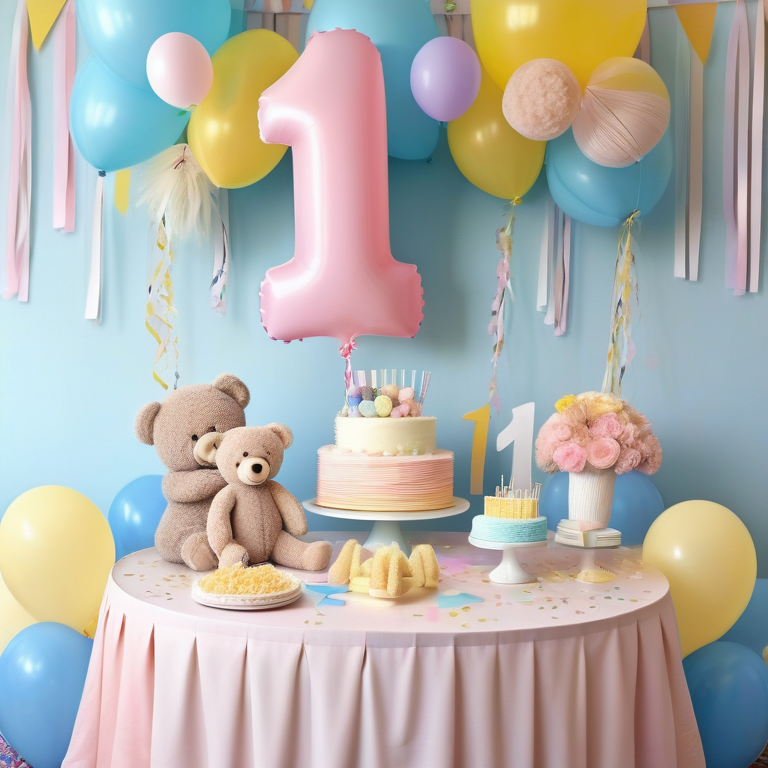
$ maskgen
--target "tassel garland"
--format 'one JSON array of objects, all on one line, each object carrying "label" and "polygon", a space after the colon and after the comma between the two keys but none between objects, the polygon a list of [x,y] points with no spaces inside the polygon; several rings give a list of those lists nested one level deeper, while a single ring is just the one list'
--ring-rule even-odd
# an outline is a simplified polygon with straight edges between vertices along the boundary
[{"label": "tassel garland", "polygon": [[637,209],[624,223],[620,232],[617,253],[612,299],[611,329],[606,368],[602,391],[620,396],[623,377],[636,352],[631,335],[631,318],[632,304],[638,302],[638,288],[634,256],[632,250],[632,228],[640,213]]}]

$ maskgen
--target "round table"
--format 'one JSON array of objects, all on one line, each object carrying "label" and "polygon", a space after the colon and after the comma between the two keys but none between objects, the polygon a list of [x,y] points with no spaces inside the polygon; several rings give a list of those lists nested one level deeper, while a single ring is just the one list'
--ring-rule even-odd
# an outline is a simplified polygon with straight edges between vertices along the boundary
[{"label": "round table", "polygon": [[190,600],[190,584],[200,575],[160,559],[153,549],[132,554],[116,563],[106,590],[84,693],[64,768],[130,767],[379,768],[704,768],[703,753],[682,668],[680,646],[668,585],[664,577],[625,549],[597,553],[597,562],[617,575],[609,583],[587,584],[573,580],[580,553],[557,546],[519,551],[520,563],[540,581],[526,585],[493,584],[487,576],[498,563],[498,553],[469,546],[466,534],[431,532],[409,536],[412,543],[430,542],[435,548],[442,574],[438,590],[412,590],[397,601],[379,600],[355,593],[328,594],[330,587],[308,585],[299,601],[274,611],[236,612],[202,606]]}]

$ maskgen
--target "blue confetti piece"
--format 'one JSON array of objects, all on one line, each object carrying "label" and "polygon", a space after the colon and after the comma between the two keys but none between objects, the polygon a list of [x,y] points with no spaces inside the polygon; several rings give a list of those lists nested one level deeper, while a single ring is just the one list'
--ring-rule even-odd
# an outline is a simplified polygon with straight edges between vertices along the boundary
[{"label": "blue confetti piece", "polygon": [[325,606],[343,606],[346,604],[345,601],[331,598],[332,597],[324,597],[317,605],[318,607]]},{"label": "blue confetti piece", "polygon": [[438,595],[438,609],[461,607],[469,604],[485,602],[483,598],[478,596],[467,593],[460,593],[456,595],[446,595],[442,594]]},{"label": "blue confetti piece", "polygon": [[337,593],[344,593],[349,591],[348,586],[344,585],[340,586],[323,585],[315,584],[306,584],[305,587],[308,590],[327,595]]}]

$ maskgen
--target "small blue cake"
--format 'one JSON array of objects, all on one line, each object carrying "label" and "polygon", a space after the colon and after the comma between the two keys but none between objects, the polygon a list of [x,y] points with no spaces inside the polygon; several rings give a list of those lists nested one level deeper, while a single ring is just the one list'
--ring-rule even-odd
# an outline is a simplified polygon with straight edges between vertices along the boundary
[{"label": "small blue cake", "polygon": [[521,519],[503,518],[486,515],[478,515],[473,518],[471,537],[484,541],[502,543],[526,543],[546,541],[547,537],[547,518],[539,517],[532,519]]}]

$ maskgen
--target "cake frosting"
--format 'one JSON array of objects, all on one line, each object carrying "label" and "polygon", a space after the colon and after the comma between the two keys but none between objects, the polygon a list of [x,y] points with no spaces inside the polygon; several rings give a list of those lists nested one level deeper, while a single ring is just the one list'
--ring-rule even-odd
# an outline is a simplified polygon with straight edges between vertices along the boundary
[{"label": "cake frosting", "polygon": [[432,452],[419,455],[373,455],[363,452],[344,451],[334,446],[322,446],[318,452],[317,504],[324,507],[365,511],[422,511],[448,508],[453,505],[453,455],[451,451],[436,449]]},{"label": "cake frosting", "polygon": [[335,423],[335,446],[342,450],[365,453],[369,455],[384,455],[423,454],[436,449],[436,417],[386,418],[353,418],[337,416]]}]

